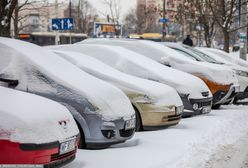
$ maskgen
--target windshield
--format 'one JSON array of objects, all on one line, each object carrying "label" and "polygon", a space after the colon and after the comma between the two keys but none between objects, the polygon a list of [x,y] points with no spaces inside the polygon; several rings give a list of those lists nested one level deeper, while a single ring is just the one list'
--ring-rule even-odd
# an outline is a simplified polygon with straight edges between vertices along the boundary
[{"label": "windshield", "polygon": [[192,60],[198,61],[202,61],[198,59],[192,55],[186,52],[176,48],[171,48],[179,52],[186,57]]},{"label": "windshield", "polygon": [[206,54],[196,49],[192,48],[186,48],[192,51],[193,52],[206,61],[210,63],[220,64],[224,64],[218,61]]}]

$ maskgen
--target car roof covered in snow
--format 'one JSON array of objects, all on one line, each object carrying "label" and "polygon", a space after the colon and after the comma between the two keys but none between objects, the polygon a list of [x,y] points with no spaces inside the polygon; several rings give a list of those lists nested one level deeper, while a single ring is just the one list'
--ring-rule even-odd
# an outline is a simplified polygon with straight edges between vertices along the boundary
[{"label": "car roof covered in snow", "polygon": [[[0,37],[0,47],[2,52],[6,52],[11,55],[7,55],[2,53],[2,56],[8,56],[12,57],[12,61],[10,63],[7,68],[11,69],[13,71],[18,71],[18,67],[15,66],[15,59],[24,59],[26,64],[28,63],[34,66],[55,81],[75,91],[91,102],[92,104],[98,108],[97,112],[104,118],[108,120],[116,119],[124,117],[130,117],[134,112],[131,104],[125,94],[119,89],[110,84],[105,82],[86,73],[81,70],[75,66],[54,53],[46,49],[33,44],[17,40],[6,38]],[[10,53],[7,51],[11,51]],[[1,69],[0,72],[1,75]]]}]

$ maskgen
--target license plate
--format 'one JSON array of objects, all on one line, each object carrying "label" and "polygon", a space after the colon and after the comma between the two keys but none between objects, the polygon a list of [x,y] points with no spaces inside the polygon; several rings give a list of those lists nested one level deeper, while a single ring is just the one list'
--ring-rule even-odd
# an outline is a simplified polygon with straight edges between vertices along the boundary
[{"label": "license plate", "polygon": [[72,139],[68,141],[62,142],[60,145],[60,154],[63,154],[74,150],[76,145],[75,146],[76,142],[76,138]]},{"label": "license plate", "polygon": [[135,118],[133,119],[127,120],[125,123],[125,130],[136,128],[135,127],[136,122]]},{"label": "license plate", "polygon": [[204,114],[209,113],[211,111],[211,107],[203,107],[202,112]]}]

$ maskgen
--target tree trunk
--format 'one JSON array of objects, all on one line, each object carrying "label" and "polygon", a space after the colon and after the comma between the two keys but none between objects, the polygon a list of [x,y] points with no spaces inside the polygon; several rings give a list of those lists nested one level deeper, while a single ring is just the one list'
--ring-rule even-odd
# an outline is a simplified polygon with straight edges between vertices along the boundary
[{"label": "tree trunk", "polygon": [[0,23],[0,36],[5,37],[10,37],[10,25],[6,26],[2,26]]},{"label": "tree trunk", "polygon": [[224,52],[225,50],[228,54],[229,52],[229,46],[230,40],[230,36],[229,32],[228,32],[225,30],[223,30],[224,42]]},{"label": "tree trunk", "polygon": [[205,40],[207,47],[211,47],[211,39],[210,35],[209,28],[205,26],[204,30],[204,34]]},{"label": "tree trunk", "polygon": [[18,0],[14,11],[14,17],[13,21],[14,23],[13,22],[14,26],[14,37],[17,39],[19,36],[19,30],[18,25],[19,13],[18,4]]}]

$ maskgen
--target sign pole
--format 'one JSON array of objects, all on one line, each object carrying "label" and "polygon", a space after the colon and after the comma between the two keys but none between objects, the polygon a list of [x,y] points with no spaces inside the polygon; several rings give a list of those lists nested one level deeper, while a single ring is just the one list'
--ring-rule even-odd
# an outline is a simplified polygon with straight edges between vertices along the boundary
[{"label": "sign pole", "polygon": [[[166,34],[165,29],[166,25],[165,24],[167,23],[163,22],[163,29],[162,33],[163,33],[162,41],[165,41],[165,38]],[[163,20],[165,20],[165,7],[166,3],[165,5],[165,0],[163,0]]]},{"label": "sign pole", "polygon": [[[71,0],[69,2],[69,18],[71,18]],[[69,31],[70,36],[69,39],[69,44],[72,44],[71,32],[71,28]],[[81,24],[81,23],[80,22],[80,24]]]},{"label": "sign pole", "polygon": [[[55,17],[58,18],[58,0],[55,0]],[[55,38],[55,45],[58,45],[59,43],[59,37],[58,30],[55,30],[56,33]]]}]

